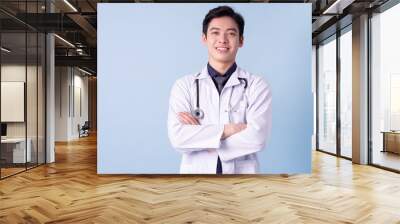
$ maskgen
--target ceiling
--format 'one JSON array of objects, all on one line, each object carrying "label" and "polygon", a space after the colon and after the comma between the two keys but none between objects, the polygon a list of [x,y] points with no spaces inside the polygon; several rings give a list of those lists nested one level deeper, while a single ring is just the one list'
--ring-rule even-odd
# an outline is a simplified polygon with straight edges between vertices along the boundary
[{"label": "ceiling", "polygon": [[[8,33],[5,38],[9,38],[10,42],[14,41],[15,48],[21,40],[19,32],[23,31],[27,28],[32,31],[47,32],[54,32],[59,36],[55,38],[56,50],[56,65],[81,66],[79,67],[86,68],[94,73],[96,72],[97,42],[97,16],[96,11],[97,3],[142,3],[154,2],[159,3],[182,2],[178,0],[158,0],[153,1],[145,0],[47,0],[47,8],[46,5],[46,0],[1,0],[0,5],[0,19],[1,29],[3,33]],[[262,2],[277,3],[312,3],[312,32],[314,44],[334,32],[336,28],[332,29],[338,20],[346,21],[345,18],[351,23],[351,17],[361,13],[376,8],[389,0],[254,0],[240,1],[234,1],[234,2],[251,2],[258,3]],[[200,1],[193,0],[184,2],[233,2],[233,1]],[[346,26],[346,22],[342,22],[342,26]]]}]

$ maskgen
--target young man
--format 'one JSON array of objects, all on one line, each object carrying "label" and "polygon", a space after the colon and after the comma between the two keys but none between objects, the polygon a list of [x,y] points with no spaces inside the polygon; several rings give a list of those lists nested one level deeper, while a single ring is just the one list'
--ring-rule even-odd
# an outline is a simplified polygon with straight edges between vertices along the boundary
[{"label": "young man", "polygon": [[182,153],[182,159],[180,173],[219,174],[227,174],[258,173],[258,161],[256,153],[263,149],[271,129],[271,91],[268,85],[264,80],[245,71],[236,65],[235,59],[238,49],[243,46],[244,19],[229,6],[220,6],[209,11],[203,21],[202,43],[208,48],[208,63],[200,73],[186,76],[176,81],[171,91],[168,119],[168,134],[173,147]]}]

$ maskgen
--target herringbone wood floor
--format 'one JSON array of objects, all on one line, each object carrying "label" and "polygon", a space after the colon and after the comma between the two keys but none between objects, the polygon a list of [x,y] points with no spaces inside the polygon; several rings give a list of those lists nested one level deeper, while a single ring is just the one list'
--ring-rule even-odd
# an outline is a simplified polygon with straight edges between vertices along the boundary
[{"label": "herringbone wood floor", "polygon": [[111,176],[97,176],[96,171],[96,138],[91,137],[73,142],[56,145],[56,163],[40,167],[4,180],[0,181],[0,223],[173,223],[374,223],[400,223],[400,175],[372,167],[355,165],[348,161],[318,152],[313,153],[313,171],[311,175],[233,176],[216,177],[208,176],[131,176],[127,175]]}]

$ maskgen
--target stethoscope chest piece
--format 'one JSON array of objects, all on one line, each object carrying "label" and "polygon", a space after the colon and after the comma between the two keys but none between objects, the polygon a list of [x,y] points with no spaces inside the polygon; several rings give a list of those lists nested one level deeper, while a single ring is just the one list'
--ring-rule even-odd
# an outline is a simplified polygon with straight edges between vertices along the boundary
[{"label": "stethoscope chest piece", "polygon": [[192,111],[192,116],[196,118],[197,119],[202,119],[204,118],[204,114],[203,110],[199,109],[201,108],[196,108],[196,109]]}]

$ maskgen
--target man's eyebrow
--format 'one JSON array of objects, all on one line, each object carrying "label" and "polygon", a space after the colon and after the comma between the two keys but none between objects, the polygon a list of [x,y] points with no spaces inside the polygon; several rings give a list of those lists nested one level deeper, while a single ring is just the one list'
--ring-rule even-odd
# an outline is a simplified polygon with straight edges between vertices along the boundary
[{"label": "man's eyebrow", "polygon": [[[210,31],[215,30],[222,30],[220,28],[216,27],[212,27],[209,29]],[[232,31],[237,32],[239,31],[235,28],[228,28],[227,31]]]},{"label": "man's eyebrow", "polygon": [[211,26],[210,31],[213,30],[219,30],[221,29],[216,27],[212,27]]},{"label": "man's eyebrow", "polygon": [[227,31],[233,31],[237,32],[239,31],[235,28],[228,28]]}]

